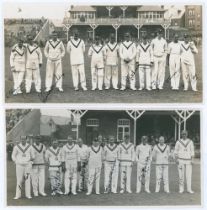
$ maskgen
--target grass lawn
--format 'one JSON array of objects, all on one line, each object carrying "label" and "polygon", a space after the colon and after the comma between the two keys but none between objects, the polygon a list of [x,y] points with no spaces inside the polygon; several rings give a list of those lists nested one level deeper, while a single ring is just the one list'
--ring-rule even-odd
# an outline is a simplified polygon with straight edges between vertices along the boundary
[{"label": "grass lawn", "polygon": [[[91,83],[90,60],[86,55],[85,59],[85,63],[86,79],[87,83],[88,91],[74,91],[70,66],[69,61],[69,56],[67,53],[63,59],[63,74],[64,72],[63,85],[64,91],[62,94],[55,89],[48,97],[46,102],[51,103],[198,103],[202,102],[202,48],[198,48],[199,52],[195,57],[196,67],[196,72],[198,83],[198,92],[194,92],[190,90],[186,92],[183,91],[183,83],[181,80],[181,87],[179,91],[173,91],[170,89],[169,72],[168,66],[166,69],[166,80],[164,86],[164,90],[160,91],[149,91],[151,92],[145,90],[141,91],[133,91],[128,89],[125,91],[114,90],[114,89],[99,91],[91,91]],[[36,93],[33,87],[32,93],[14,96],[11,94],[13,85],[12,79],[12,75],[10,69],[9,63],[10,49],[5,47],[5,101],[8,103],[42,103],[42,97]],[[45,70],[46,60],[44,56],[43,65],[41,71],[42,85],[42,89],[45,90]],[[136,72],[136,87],[138,87],[138,72]],[[119,87],[120,85],[120,64],[119,66]]]},{"label": "grass lawn", "polygon": [[60,196],[54,197],[50,196],[49,180],[46,176],[46,191],[48,195],[47,197],[41,197],[41,196],[33,198],[30,200],[24,198],[17,200],[12,200],[15,195],[16,182],[15,173],[15,166],[13,162],[9,161],[7,163],[7,205],[10,206],[75,206],[158,206],[163,205],[161,206],[192,205],[201,205],[200,172],[200,166],[199,162],[193,165],[192,188],[195,192],[194,194],[190,194],[186,193],[180,194],[178,192],[178,174],[176,165],[171,165],[169,168],[169,175],[170,189],[171,193],[167,194],[162,192],[158,193],[154,193],[155,189],[155,168],[153,164],[151,171],[151,178],[150,189],[152,193],[150,194],[143,192],[136,194],[136,166],[133,167],[132,174],[132,194],[103,194],[103,180],[104,182],[103,172],[101,176],[101,194],[97,195],[93,194],[89,196],[85,196],[85,192],[78,193],[78,195]]}]

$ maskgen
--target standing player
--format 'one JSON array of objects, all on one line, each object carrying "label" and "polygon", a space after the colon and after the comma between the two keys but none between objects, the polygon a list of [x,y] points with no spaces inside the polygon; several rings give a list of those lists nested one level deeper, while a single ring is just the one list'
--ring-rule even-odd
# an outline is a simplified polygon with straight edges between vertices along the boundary
[{"label": "standing player", "polygon": [[151,147],[148,143],[148,138],[147,136],[143,136],[142,135],[141,140],[142,143],[136,147],[136,152],[137,170],[137,188],[136,192],[139,193],[141,192],[142,178],[145,178],[145,192],[150,193],[149,187],[150,183],[150,175],[151,165],[150,167],[151,161],[151,151],[152,151]]},{"label": "standing player", "polygon": [[132,167],[135,156],[134,145],[131,143],[128,135],[125,135],[123,143],[120,144],[118,152],[118,159],[120,162],[120,186],[121,188],[120,193],[124,193],[126,186],[126,190],[128,193],[132,193],[131,188],[131,177]]},{"label": "standing player", "polygon": [[167,44],[166,40],[162,37],[162,30],[159,30],[157,34],[157,37],[152,40],[151,45],[153,50],[154,58],[154,67],[152,70],[152,88],[153,90],[157,88],[160,90],[163,89],[164,81],[165,77],[165,73],[166,61]]},{"label": "standing player", "polygon": [[192,163],[194,155],[194,146],[193,141],[188,138],[187,139],[188,133],[188,132],[184,130],[181,133],[182,138],[176,142],[174,154],[175,154],[175,157],[178,163],[179,182],[179,193],[183,193],[184,191],[184,178],[186,175],[187,191],[187,192],[192,194],[193,192],[191,187],[192,171]]},{"label": "standing player", "polygon": [[153,64],[153,53],[152,48],[150,45],[150,43],[148,43],[146,34],[144,34],[142,38],[143,38],[142,42],[138,45],[137,49],[136,64],[139,69],[139,80],[140,86],[139,90],[143,90],[143,89],[145,85],[145,74],[146,76],[146,89],[150,91],[151,89],[151,67]]},{"label": "standing player", "polygon": [[46,70],[46,82],[45,80],[46,90],[44,91],[49,92],[51,89],[53,79],[53,75],[55,75],[55,86],[60,90],[58,91],[63,92],[62,83],[63,74],[62,71],[62,63],[61,59],[64,57],[65,53],[65,49],[63,43],[57,37],[57,33],[55,32],[53,32],[52,37],[53,38],[48,41],[47,42],[44,51],[44,53],[47,59]]},{"label": "standing player", "polygon": [[12,156],[12,160],[15,162],[16,166],[16,178],[17,182],[16,189],[16,195],[13,199],[17,199],[21,198],[21,194],[22,188],[23,183],[25,183],[25,194],[26,198],[31,199],[31,177],[32,165],[32,161],[34,158],[34,154],[33,156],[31,145],[26,142],[27,141],[27,137],[25,136],[21,136],[21,142],[16,145],[13,150]]},{"label": "standing player", "polygon": [[95,39],[95,44],[91,44],[93,45],[89,48],[88,55],[90,58],[91,56],[91,66],[92,84],[92,90],[96,90],[97,87],[97,85],[99,90],[103,90],[104,69],[105,51],[104,46],[101,44],[100,37],[96,36]]},{"label": "standing player", "polygon": [[193,91],[197,91],[197,84],[196,71],[195,67],[194,54],[197,54],[198,52],[198,51],[194,43],[189,41],[189,37],[186,33],[184,36],[184,40],[185,41],[181,42],[181,61],[182,71],[184,86],[184,91],[187,91],[188,89],[188,83],[190,79],[191,86]]},{"label": "standing player", "polygon": [[130,39],[130,34],[128,33],[126,33],[124,42],[121,43],[119,49],[119,53],[121,60],[121,89],[119,90],[125,90],[126,88],[127,77],[128,77],[130,84],[130,89],[135,90],[136,90],[135,85],[135,65],[136,49],[136,45]]},{"label": "standing player", "polygon": [[87,158],[88,146],[84,144],[83,145],[83,140],[80,138],[79,138],[77,143],[78,145],[80,161],[81,162],[80,165],[81,163],[78,173],[78,191],[81,192],[83,190],[85,190],[85,187],[87,179],[86,174],[87,176],[87,170],[88,162]]},{"label": "standing player", "polygon": [[95,181],[96,186],[96,190],[95,191],[98,196],[100,193],[100,182],[101,170],[103,158],[103,150],[101,146],[100,147],[99,142],[97,138],[96,137],[93,141],[92,145],[88,150],[88,168],[89,172],[88,183],[88,191],[86,194],[86,195],[90,195],[92,192],[93,186]]},{"label": "standing player", "polygon": [[71,136],[68,136],[68,142],[65,146],[64,145],[62,150],[63,154],[63,163],[64,161],[66,171],[65,172],[65,178],[64,182],[65,186],[65,193],[63,194],[68,195],[70,192],[70,188],[73,195],[77,195],[76,191],[77,179],[77,169],[79,162],[80,164],[79,151],[78,147],[76,144],[75,145]]},{"label": "standing player", "polygon": [[45,189],[45,155],[46,147],[40,141],[40,136],[36,136],[35,138],[35,142],[33,143],[32,148],[34,156],[34,159],[32,167],[32,184],[34,196],[37,197],[39,192],[40,195],[45,196],[46,196]]},{"label": "standing player", "polygon": [[[67,52],[69,53],[70,57],[71,70],[72,72],[73,84],[76,91],[79,90],[79,81],[81,86],[84,91],[87,90],[86,86],[86,82],[84,64],[84,60],[85,44],[83,40],[79,38],[79,34],[78,31],[75,31],[74,33],[74,37],[69,40],[67,46]],[[80,76],[80,82],[79,79],[79,74]]]},{"label": "standing player", "polygon": [[109,143],[105,145],[104,150],[105,172],[105,179],[104,186],[105,190],[104,193],[107,193],[111,190],[112,193],[117,193],[117,189],[118,175],[119,170],[118,151],[118,145],[115,144],[115,140],[114,136],[109,136]]},{"label": "standing player", "polygon": [[165,145],[165,140],[163,136],[160,136],[159,138],[159,142],[158,144],[154,146],[152,154],[153,159],[155,159],[156,163],[156,188],[155,192],[158,193],[160,190],[161,181],[163,180],[164,187],[164,191],[167,193],[169,193],[169,183],[168,168],[168,164],[170,152],[170,149],[168,145],[166,143]]},{"label": "standing player", "polygon": [[13,90],[13,95],[21,94],[22,93],[21,89],[21,85],[23,81],[25,70],[26,57],[25,56],[26,52],[25,47],[23,44],[23,40],[21,39],[19,39],[18,44],[14,45],[12,48],[12,50],[10,56],[10,65],[13,77],[14,87],[13,85],[14,92]]},{"label": "standing player", "polygon": [[28,43],[26,46],[27,57],[26,66],[26,93],[30,93],[31,90],[32,80],[34,80],[35,88],[36,88],[36,92],[40,93],[41,85],[40,69],[42,65],[42,53],[40,49],[37,44],[34,43],[33,40],[32,36],[28,36]]},{"label": "standing player", "polygon": [[63,193],[61,190],[61,181],[60,170],[62,166],[61,161],[61,156],[60,149],[58,146],[58,142],[57,140],[53,140],[52,145],[47,149],[45,154],[45,158],[49,165],[49,175],[51,187],[51,191],[52,191],[51,195],[54,196],[57,194],[62,195]]},{"label": "standing player", "polygon": [[171,86],[172,90],[179,90],[180,74],[180,62],[181,46],[178,40],[178,36],[176,33],[174,36],[174,40],[168,45],[169,61],[170,76],[171,80]]},{"label": "standing player", "polygon": [[106,54],[106,58],[105,75],[105,89],[109,89],[110,88],[111,78],[112,80],[112,84],[114,89],[118,89],[117,84],[118,86],[118,53],[119,49],[118,44],[119,43],[115,42],[115,38],[114,34],[111,34],[110,36],[110,40],[105,46]]}]

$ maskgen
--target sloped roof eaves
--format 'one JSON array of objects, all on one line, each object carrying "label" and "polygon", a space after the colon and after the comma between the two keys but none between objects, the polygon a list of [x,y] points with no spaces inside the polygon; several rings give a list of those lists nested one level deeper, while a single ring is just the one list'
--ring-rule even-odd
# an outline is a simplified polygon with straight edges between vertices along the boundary
[{"label": "sloped roof eaves", "polygon": [[74,6],[73,8],[68,11],[70,12],[96,12],[96,9],[90,6]]},{"label": "sloped roof eaves", "polygon": [[156,11],[165,12],[166,10],[158,6],[140,6],[142,7],[138,7],[137,10],[139,12],[152,11]]}]

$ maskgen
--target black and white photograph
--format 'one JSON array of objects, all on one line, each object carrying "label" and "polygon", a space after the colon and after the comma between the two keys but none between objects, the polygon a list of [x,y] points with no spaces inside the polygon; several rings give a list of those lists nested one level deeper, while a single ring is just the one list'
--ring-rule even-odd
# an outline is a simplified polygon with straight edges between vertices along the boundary
[{"label": "black and white photograph", "polygon": [[188,206],[195,207],[201,206],[202,181],[201,176],[202,167],[201,160],[201,155],[202,142],[201,138],[202,118],[200,110],[168,110],[139,109],[113,110],[59,109],[42,108],[44,109],[6,109],[5,113],[6,119],[6,151],[7,159],[6,164],[7,176],[7,206],[150,206]]},{"label": "black and white photograph", "polygon": [[94,5],[89,3],[85,5],[73,4],[69,2],[37,2],[4,2],[3,8],[4,28],[4,54],[5,88],[4,94],[6,103],[118,103],[196,103],[203,103],[203,73],[202,62],[203,52],[202,5],[169,4],[159,5],[155,4],[145,5],[120,5],[116,4],[108,5]]}]

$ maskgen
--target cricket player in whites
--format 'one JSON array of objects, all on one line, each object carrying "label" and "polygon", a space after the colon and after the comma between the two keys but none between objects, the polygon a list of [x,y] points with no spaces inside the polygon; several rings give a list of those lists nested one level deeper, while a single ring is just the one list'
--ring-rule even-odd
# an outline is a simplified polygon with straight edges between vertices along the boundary
[{"label": "cricket player in whites", "polygon": [[40,141],[40,136],[36,136],[34,139],[34,143],[32,144],[32,148],[34,156],[34,158],[32,168],[32,181],[33,193],[36,198],[38,195],[39,194],[43,196],[46,196],[45,189],[45,155],[46,147]]},{"label": "cricket player in whites", "polygon": [[57,38],[57,34],[58,33],[54,32],[52,34],[52,39],[48,40],[44,49],[44,53],[47,59],[46,70],[46,80],[45,82],[46,90],[44,91],[48,92],[51,90],[53,78],[53,74],[55,77],[55,85],[61,93],[62,91],[63,93],[62,82],[63,77],[62,68],[62,61],[61,61],[65,54],[65,49],[63,43]]},{"label": "cricket player in whites", "polygon": [[193,192],[191,187],[192,173],[192,164],[195,153],[194,152],[194,146],[193,141],[188,138],[187,139],[188,133],[188,132],[184,130],[181,133],[182,138],[176,142],[174,154],[177,162],[178,164],[179,184],[179,193],[183,193],[184,191],[185,176],[186,176],[187,190],[187,192],[192,194],[195,192]]},{"label": "cricket player in whites", "polygon": [[88,182],[88,191],[86,194],[86,195],[90,195],[92,192],[93,187],[94,183],[94,181],[96,186],[95,191],[98,196],[100,193],[100,180],[101,172],[103,157],[103,150],[101,146],[100,147],[99,142],[97,138],[96,137],[93,141],[92,145],[88,150],[88,169],[89,173]]},{"label": "cricket player in whites", "polygon": [[110,36],[110,40],[105,46],[106,55],[105,76],[104,80],[105,82],[105,89],[109,89],[110,88],[111,78],[112,80],[112,85],[114,89],[118,89],[118,53],[119,49],[118,44],[115,40],[115,38],[114,34],[111,34]]},{"label": "cricket player in whites", "polygon": [[136,193],[141,193],[142,179],[145,178],[145,192],[150,193],[149,184],[150,186],[150,179],[151,161],[151,153],[152,149],[150,145],[148,143],[148,138],[147,136],[143,136],[142,135],[141,140],[142,143],[136,147],[136,158],[135,158],[137,162],[137,188]]},{"label": "cricket player in whites", "polygon": [[133,161],[135,160],[135,156],[134,145],[131,143],[128,135],[125,135],[123,142],[119,145],[118,154],[118,159],[120,162],[120,189],[121,187],[120,193],[124,193],[125,192],[125,188],[128,193],[132,193],[131,188],[131,176]]},{"label": "cricket player in whites", "polygon": [[157,37],[152,40],[151,44],[153,52],[154,58],[154,67],[152,70],[152,89],[154,90],[158,88],[159,90],[163,89],[164,82],[165,76],[166,59],[167,51],[167,44],[166,40],[162,37],[162,30],[159,30],[157,33]]},{"label": "cricket player in whites", "polygon": [[91,44],[93,45],[89,48],[88,55],[91,59],[91,66],[92,84],[92,90],[96,90],[97,87],[97,85],[99,90],[103,90],[104,71],[105,50],[105,49],[103,45],[102,45],[100,41],[100,37],[96,36],[95,39],[95,44]]},{"label": "cricket player in whites", "polygon": [[69,195],[71,188],[71,191],[73,195],[77,195],[76,191],[77,181],[77,172],[78,164],[80,164],[79,152],[78,145],[75,144],[71,136],[68,136],[68,143],[65,145],[64,145],[62,150],[63,154],[63,163],[64,161],[66,171],[65,172],[65,178],[64,182],[65,188],[65,195]]},{"label": "cricket player in whites", "polygon": [[142,38],[142,40],[140,44],[139,44],[137,48],[136,63],[137,68],[138,66],[139,72],[139,82],[140,86],[139,90],[143,90],[145,86],[145,77],[146,79],[146,89],[150,91],[151,89],[151,68],[153,64],[153,53],[152,48],[150,44],[147,40],[147,36],[146,33],[145,33]]},{"label": "cricket player in whites", "polygon": [[58,146],[58,142],[55,138],[52,142],[52,146],[51,146],[46,150],[45,157],[46,162],[49,164],[49,175],[51,187],[51,195],[54,196],[57,194],[62,195],[63,193],[61,190],[61,176],[60,172],[62,165],[62,160],[61,156],[60,149]]},{"label": "cricket player in whites", "polygon": [[121,43],[119,49],[119,55],[121,59],[121,89],[122,91],[126,89],[126,85],[127,79],[128,77],[130,84],[130,89],[135,90],[136,90],[135,85],[135,65],[136,49],[136,45],[129,39],[131,38],[129,33],[126,33],[124,37],[125,38],[124,42]]},{"label": "cricket player in whites", "polygon": [[189,40],[189,35],[185,34],[184,35],[184,40],[185,41],[181,42],[181,63],[182,71],[184,86],[184,91],[187,91],[188,89],[188,84],[190,79],[191,86],[193,91],[197,91],[197,84],[196,71],[195,67],[194,54],[197,54],[198,52],[198,51],[194,43]]},{"label": "cricket player in whites", "polygon": [[31,178],[32,166],[32,162],[34,158],[34,154],[33,156],[31,145],[27,143],[27,137],[25,136],[21,136],[21,142],[16,145],[13,150],[12,155],[12,159],[16,165],[16,179],[17,183],[16,188],[16,195],[13,199],[17,199],[21,198],[21,194],[23,183],[25,183],[25,194],[26,198],[31,199]]},{"label": "cricket player in whites", "polygon": [[179,41],[178,40],[178,36],[176,33],[174,36],[174,40],[168,45],[169,63],[170,76],[171,80],[171,86],[172,90],[179,90],[180,76],[180,69],[181,61],[180,63],[181,57],[180,58],[181,50],[181,46]]},{"label": "cricket player in whites", "polygon": [[113,193],[117,193],[118,174],[119,170],[118,151],[118,145],[115,144],[115,140],[114,136],[109,136],[109,143],[104,146],[104,153],[105,173],[104,186],[105,190],[104,193],[109,193],[111,189],[112,194]]},{"label": "cricket player in whites", "polygon": [[81,163],[78,173],[78,191],[80,192],[86,189],[85,187],[87,182],[88,164],[87,156],[88,152],[88,146],[84,144],[83,145],[83,140],[80,138],[79,138],[77,143],[78,145],[80,161],[80,165]]},{"label": "cricket player in whites", "polygon": [[32,36],[28,36],[28,43],[26,46],[26,54],[27,58],[26,65],[26,93],[30,93],[31,89],[32,82],[34,79],[34,81],[36,92],[40,93],[41,85],[40,69],[42,65],[42,53],[40,49],[37,44],[34,43],[33,40]]},{"label": "cricket player in whites", "polygon": [[159,142],[158,144],[154,146],[153,150],[152,155],[153,160],[155,160],[156,166],[156,188],[155,192],[158,193],[160,190],[161,181],[163,180],[164,187],[164,191],[167,193],[169,193],[169,183],[168,166],[170,153],[170,149],[168,145],[166,143],[165,145],[165,140],[163,136],[160,136],[159,138]]},{"label": "cricket player in whites", "polygon": [[79,90],[79,83],[84,91],[88,90],[87,89],[86,86],[86,82],[84,64],[84,60],[85,44],[83,40],[79,38],[79,34],[77,30],[75,31],[74,32],[74,36],[68,41],[67,46],[67,52],[69,53],[70,57],[71,70],[72,72],[73,84],[76,91]]},{"label": "cricket player in whites", "polygon": [[24,45],[23,44],[23,40],[19,38],[18,44],[14,45],[12,48],[10,56],[10,64],[11,70],[13,77],[14,86],[13,87],[13,95],[21,94],[22,93],[21,89],[21,85],[23,81],[25,71],[26,59],[26,50]]}]

